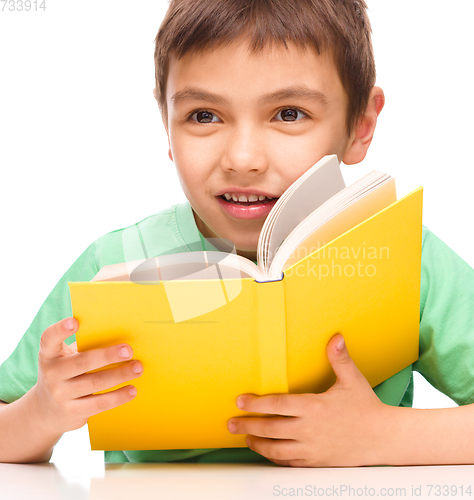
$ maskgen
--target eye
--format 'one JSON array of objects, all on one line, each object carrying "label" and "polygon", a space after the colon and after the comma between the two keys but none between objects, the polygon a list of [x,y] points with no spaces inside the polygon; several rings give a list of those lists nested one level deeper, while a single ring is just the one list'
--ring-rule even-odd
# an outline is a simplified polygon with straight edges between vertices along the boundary
[{"label": "eye", "polygon": [[209,111],[205,110],[199,110],[195,111],[189,115],[189,120],[194,121],[198,123],[204,124],[207,123],[215,123],[220,121],[218,117],[214,114]]},{"label": "eye", "polygon": [[[278,121],[293,122],[298,121],[302,118],[307,117],[305,113],[300,110],[296,108],[287,108],[280,110],[275,117],[275,120]],[[298,115],[300,115],[300,117],[298,120]]]}]

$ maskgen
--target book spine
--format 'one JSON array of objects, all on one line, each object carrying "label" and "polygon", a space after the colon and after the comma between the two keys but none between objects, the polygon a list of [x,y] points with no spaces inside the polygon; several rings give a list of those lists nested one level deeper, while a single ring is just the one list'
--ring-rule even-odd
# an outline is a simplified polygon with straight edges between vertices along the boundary
[{"label": "book spine", "polygon": [[286,323],[285,288],[284,279],[279,281],[260,283],[254,282],[258,325],[257,326],[258,350],[260,354],[260,381],[262,394],[273,393],[288,393],[287,364],[287,346]]}]

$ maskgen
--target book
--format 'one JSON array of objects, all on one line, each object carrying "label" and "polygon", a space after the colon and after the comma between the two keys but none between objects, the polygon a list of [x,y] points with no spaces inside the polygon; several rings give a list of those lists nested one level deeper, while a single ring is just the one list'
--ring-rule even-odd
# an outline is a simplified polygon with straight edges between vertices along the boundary
[{"label": "book", "polygon": [[346,188],[336,156],[324,158],[297,180],[274,205],[263,226],[258,244],[257,265],[229,250],[223,252],[221,242],[211,250],[156,256],[103,268],[91,282],[69,283],[73,313],[80,325],[76,338],[79,351],[128,342],[145,368],[143,375],[132,381],[139,393],[131,402],[91,417],[88,422],[92,449],[121,450],[245,447],[245,436],[229,434],[226,421],[231,417],[252,415],[236,408],[235,401],[240,394],[317,393],[327,390],[336,380],[325,351],[327,343],[336,332],[343,334],[351,357],[373,387],[413,363],[418,356],[420,275],[421,271],[422,187],[400,199],[396,199],[394,178],[379,172],[373,172]]}]

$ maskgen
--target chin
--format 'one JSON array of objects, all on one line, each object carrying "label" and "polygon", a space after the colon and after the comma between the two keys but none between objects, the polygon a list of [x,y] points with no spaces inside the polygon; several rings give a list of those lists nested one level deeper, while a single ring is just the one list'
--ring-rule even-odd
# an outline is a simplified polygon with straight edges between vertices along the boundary
[{"label": "chin", "polygon": [[257,242],[253,245],[249,244],[242,244],[236,243],[234,242],[235,247],[238,254],[243,254],[241,253],[250,254],[256,254],[257,250]]},{"label": "chin", "polygon": [[249,253],[256,252],[261,229],[261,225],[256,228],[242,227],[236,228],[232,228],[227,224],[218,224],[213,227],[205,225],[200,221],[197,225],[203,235],[207,238],[218,238],[231,241],[235,247],[237,252],[244,252]]},{"label": "chin", "polygon": [[237,250],[248,252],[256,252],[260,231],[258,231],[258,234],[244,234],[247,232],[241,231],[231,231],[225,236],[221,236],[225,239],[232,241],[235,246]]},{"label": "chin", "polygon": [[258,239],[254,242],[250,242],[247,240],[242,241],[242,238],[234,238],[229,235],[222,235],[218,237],[223,240],[231,241],[237,253],[245,252],[246,253],[256,253],[257,249],[257,245]]}]

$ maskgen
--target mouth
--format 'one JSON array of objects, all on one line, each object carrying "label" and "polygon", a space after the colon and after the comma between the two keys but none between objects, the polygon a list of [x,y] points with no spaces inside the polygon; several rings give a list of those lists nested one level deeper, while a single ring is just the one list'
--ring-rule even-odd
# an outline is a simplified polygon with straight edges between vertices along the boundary
[{"label": "mouth", "polygon": [[232,193],[226,193],[220,196],[220,198],[227,203],[244,206],[254,206],[269,203],[276,200],[278,198],[269,197],[262,195],[250,195],[248,196],[240,194]]},{"label": "mouth", "polygon": [[236,193],[225,193],[216,197],[217,201],[226,214],[235,219],[245,219],[245,220],[265,218],[278,200],[278,197],[269,197],[259,194],[249,194],[245,195]]}]

